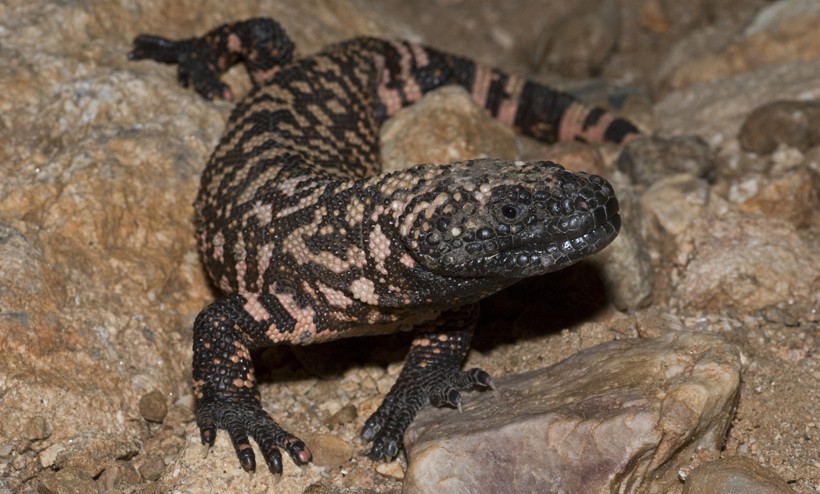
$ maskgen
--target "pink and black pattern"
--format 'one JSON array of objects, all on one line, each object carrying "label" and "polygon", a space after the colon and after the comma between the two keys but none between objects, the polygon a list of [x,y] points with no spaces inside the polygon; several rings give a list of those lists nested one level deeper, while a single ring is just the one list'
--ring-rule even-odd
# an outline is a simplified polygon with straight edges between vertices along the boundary
[{"label": "pink and black pattern", "polygon": [[639,136],[634,124],[598,109],[588,108],[569,95],[438,50],[403,41],[361,38],[337,44],[314,56],[292,60],[293,45],[279,24],[269,19],[254,19],[222,26],[199,38],[173,42],[156,36],[138,36],[129,58],[177,63],[180,83],[192,86],[206,98],[233,96],[218,76],[232,64],[243,61],[257,87],[235,107],[224,134],[206,166],[195,205],[199,245],[209,274],[226,295],[202,310],[194,325],[194,388],[198,401],[197,419],[203,443],[212,445],[218,428],[228,431],[244,470],[256,469],[250,437],[257,442],[271,472],[282,473],[281,447],[300,465],[311,461],[311,453],[303,442],[280,427],[262,408],[249,350],[281,343],[303,345],[345,337],[414,329],[417,335],[401,375],[377,412],[366,421],[363,437],[374,444],[368,456],[379,460],[397,455],[404,431],[422,406],[460,406],[459,391],[491,386],[490,376],[478,369],[461,371],[477,314],[477,301],[523,278],[561,269],[605,247],[619,232],[618,204],[611,187],[602,177],[570,172],[551,162],[514,162],[484,159],[441,165],[419,165],[398,172],[380,173],[378,131],[385,119],[437,87],[453,83],[465,87],[486,111],[524,134],[546,141],[572,140],[624,142]]}]

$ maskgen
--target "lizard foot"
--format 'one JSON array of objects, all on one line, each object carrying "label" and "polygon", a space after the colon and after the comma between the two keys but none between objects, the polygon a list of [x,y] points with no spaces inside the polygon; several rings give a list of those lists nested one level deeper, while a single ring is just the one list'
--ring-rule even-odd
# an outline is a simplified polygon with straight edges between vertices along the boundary
[{"label": "lizard foot", "polygon": [[141,35],[133,40],[133,49],[128,55],[129,60],[150,59],[161,62],[178,64],[177,73],[179,84],[184,87],[192,85],[197,92],[206,99],[211,100],[216,96],[230,101],[233,97],[230,88],[219,79],[221,71],[218,65],[217,55],[205,39],[195,38],[178,41],[169,40],[158,36],[148,35]]},{"label": "lizard foot", "polygon": [[465,371],[447,366],[432,369],[428,367],[416,367],[404,370],[376,412],[368,418],[362,431],[362,438],[366,441],[372,441],[373,445],[367,456],[373,460],[391,460],[397,455],[401,446],[404,432],[413,420],[418,410],[428,404],[438,407],[448,406],[461,409],[461,399],[460,392],[472,389],[493,387],[490,375],[481,369],[475,368]]},{"label": "lizard foot", "polygon": [[311,461],[312,455],[304,442],[283,429],[264,411],[258,403],[237,403],[229,401],[212,400],[199,403],[197,414],[197,423],[199,427],[202,443],[209,448],[214,444],[217,429],[224,429],[228,432],[243,470],[250,472],[255,471],[256,465],[255,455],[249,441],[249,435],[258,444],[269,470],[274,474],[280,475],[283,469],[280,448],[284,449],[297,465],[303,465]]}]

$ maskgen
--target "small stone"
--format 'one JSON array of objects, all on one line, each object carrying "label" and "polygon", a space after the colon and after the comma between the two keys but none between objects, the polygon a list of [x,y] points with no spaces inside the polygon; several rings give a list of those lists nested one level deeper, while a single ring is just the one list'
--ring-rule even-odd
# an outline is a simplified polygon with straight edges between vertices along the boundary
[{"label": "small stone", "polygon": [[306,436],[305,440],[309,446],[313,456],[313,465],[335,468],[342,466],[352,458],[353,454],[353,449],[351,445],[331,435],[321,434]]},{"label": "small stone", "polygon": [[820,143],[820,101],[775,101],[759,107],[751,112],[742,126],[738,138],[743,150],[764,154],[772,153],[780,144],[797,148],[804,151]]},{"label": "small stone", "polygon": [[712,174],[716,166],[715,156],[706,143],[699,136],[678,136],[670,138],[646,137],[635,140],[626,146],[617,161],[618,169],[629,175],[633,182],[647,186],[655,183],[665,176],[683,173],[687,173],[699,177],[707,177]]},{"label": "small stone", "polygon": [[40,482],[38,486],[38,492],[42,494],[98,494],[98,489],[97,484],[93,478],[74,468],[65,468],[55,472],[46,474]]},{"label": "small stone", "polygon": [[783,479],[774,472],[745,457],[734,457],[720,459],[698,466],[686,478],[682,494],[793,494],[794,492]]},{"label": "small stone", "polygon": [[49,437],[52,432],[49,424],[45,417],[38,415],[33,417],[24,425],[22,433],[24,438],[34,441],[45,439]]},{"label": "small stone", "polygon": [[129,461],[116,460],[111,462],[99,476],[96,481],[101,492],[109,492],[115,489],[120,489],[131,486],[135,486],[141,482],[141,478],[133,464]]},{"label": "small stone", "polygon": [[159,456],[149,456],[145,461],[138,469],[140,475],[145,479],[149,481],[155,481],[159,479],[165,470],[166,466],[164,461]]},{"label": "small stone", "polygon": [[[652,492],[651,484],[669,479],[695,450],[718,450],[732,419],[740,383],[740,354],[737,348],[715,335],[685,331],[671,331],[653,340],[617,340],[584,350],[552,367],[497,379],[498,393],[464,393],[463,413],[431,408],[423,408],[404,436],[409,464],[402,492],[618,492],[629,489]],[[486,468],[489,463],[504,468]]]},{"label": "small stone", "polygon": [[146,421],[160,423],[164,420],[167,414],[167,405],[165,395],[156,389],[140,397],[139,406],[139,410],[141,415]]},{"label": "small stone", "polygon": [[386,463],[379,463],[376,467],[376,471],[383,476],[399,480],[402,480],[405,476],[405,472],[401,465],[398,461],[393,461]]},{"label": "small stone", "polygon": [[651,185],[641,197],[641,202],[643,209],[653,215],[662,229],[672,235],[678,235],[684,232],[695,219],[703,216],[708,202],[710,192],[709,185],[706,181],[688,174],[678,174],[666,177]]},{"label": "small stone", "polygon": [[351,404],[347,404],[340,409],[329,418],[327,422],[328,426],[334,427],[351,423],[359,416],[356,407]]}]

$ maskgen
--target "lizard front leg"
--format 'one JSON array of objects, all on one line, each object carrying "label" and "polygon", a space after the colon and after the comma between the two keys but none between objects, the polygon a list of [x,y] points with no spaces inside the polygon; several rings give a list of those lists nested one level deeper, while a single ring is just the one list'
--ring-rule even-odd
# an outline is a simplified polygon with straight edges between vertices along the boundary
[{"label": "lizard front leg", "polygon": [[193,365],[194,391],[198,400],[197,411],[197,422],[203,444],[209,447],[214,443],[217,429],[225,429],[230,437],[242,467],[247,471],[254,471],[256,467],[255,455],[249,441],[249,436],[256,441],[271,472],[278,475],[282,473],[282,458],[278,448],[284,448],[296,464],[307,464],[311,459],[311,453],[302,441],[280,427],[262,408],[249,349],[272,345],[266,334],[270,321],[260,320],[246,309],[249,305],[246,298],[238,294],[232,294],[226,298],[212,303],[199,314],[194,324]]},{"label": "lizard front leg", "polygon": [[363,439],[374,443],[367,456],[374,460],[391,459],[396,456],[401,446],[403,434],[421,408],[429,404],[438,407],[449,406],[461,409],[460,391],[493,386],[489,374],[478,368],[462,371],[461,364],[468,350],[478,315],[478,303],[443,313],[436,321],[417,327],[418,335],[414,340],[399,377],[376,412],[368,418],[362,432]]}]

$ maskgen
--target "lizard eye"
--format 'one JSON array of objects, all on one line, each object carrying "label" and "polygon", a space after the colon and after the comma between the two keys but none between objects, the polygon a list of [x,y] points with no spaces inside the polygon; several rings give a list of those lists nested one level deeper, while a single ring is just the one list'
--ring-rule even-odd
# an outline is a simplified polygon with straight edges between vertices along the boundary
[{"label": "lizard eye", "polygon": [[506,204],[501,207],[501,212],[504,217],[510,220],[514,220],[519,214],[519,210],[515,205]]}]

